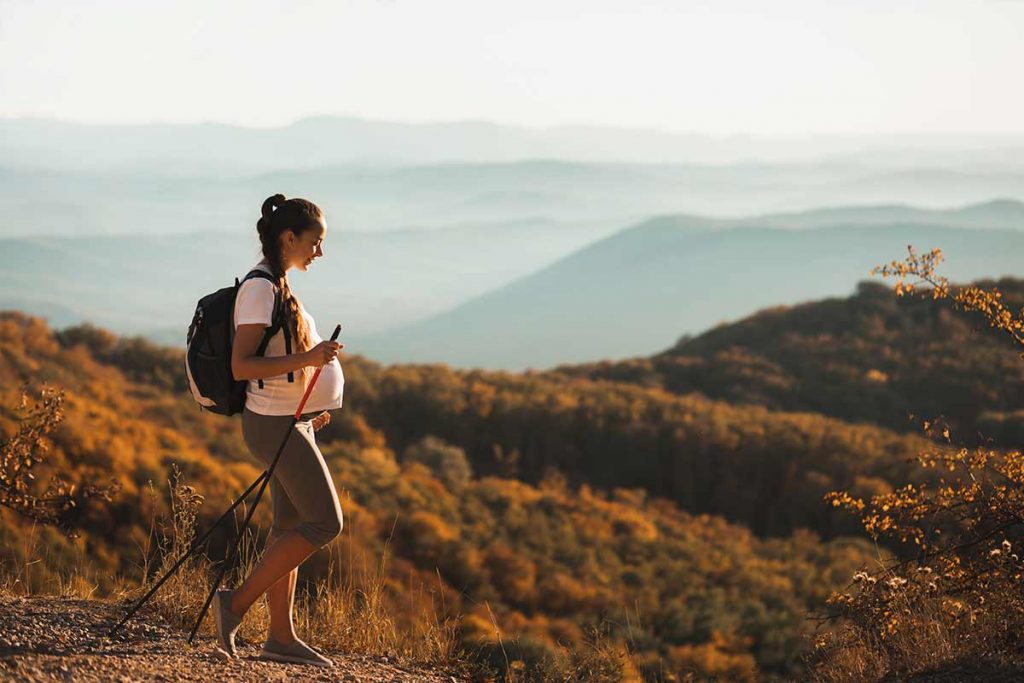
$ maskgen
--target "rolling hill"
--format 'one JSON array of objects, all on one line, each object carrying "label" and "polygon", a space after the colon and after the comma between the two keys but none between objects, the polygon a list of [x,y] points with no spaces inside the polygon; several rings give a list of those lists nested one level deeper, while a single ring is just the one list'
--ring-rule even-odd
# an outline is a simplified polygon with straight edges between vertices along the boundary
[{"label": "rolling hill", "polygon": [[672,345],[681,334],[695,334],[770,306],[849,294],[875,265],[904,257],[908,243],[922,251],[942,247],[948,261],[944,272],[954,280],[1012,275],[1024,269],[1024,232],[1013,230],[981,230],[912,223],[894,223],[783,230],[745,226],[714,230],[692,219],[667,217],[652,220],[605,238],[533,274],[471,300],[447,312],[419,322],[354,340],[360,353],[385,361],[446,362],[457,366],[517,369],[651,354]]},{"label": "rolling hill", "polygon": [[[143,334],[160,343],[184,345],[184,332],[198,298],[241,277],[261,256],[255,229],[248,231],[212,231],[187,234],[0,239],[0,308],[21,310],[48,318],[56,327],[87,321],[128,334]],[[595,232],[610,232],[615,226],[534,221],[491,224],[474,224],[435,230],[404,230],[381,233],[350,232],[333,227],[324,246],[325,257],[306,273],[293,271],[290,277],[299,296],[318,319],[342,321],[346,330],[373,331],[449,308],[472,296],[527,274],[593,240]]]},{"label": "rolling hill", "polygon": [[[997,444],[1014,445],[1024,441],[1024,367],[1019,350],[1005,333],[991,329],[981,315],[954,311],[948,302],[924,297],[897,297],[887,281],[864,281],[853,295],[767,309],[693,337],[685,337],[673,346],[648,357],[558,367],[559,374],[655,387],[680,395],[695,393],[736,404],[760,405],[777,410],[811,411],[851,421],[882,425],[898,431],[916,431],[921,421],[943,415],[959,442],[974,443],[993,438]],[[1024,304],[1024,281],[1016,278],[975,281],[980,288],[998,288],[1008,309],[1019,310]]]},{"label": "rolling hill", "polygon": [[[952,274],[967,278],[1016,273],[1019,233],[1009,229],[1024,212],[1024,203],[1000,200],[940,212],[906,206],[834,207],[796,214],[775,214],[739,219],[721,219],[692,215],[663,216],[616,233],[616,224],[603,221],[558,222],[543,219],[459,225],[452,228],[357,232],[332,222],[324,259],[308,273],[292,273],[296,290],[319,319],[341,321],[352,349],[385,361],[442,361],[464,366],[523,368],[648,354],[669,346],[680,333],[696,333],[766,306],[795,303],[809,297],[848,294],[873,264],[903,255],[906,243],[944,246]],[[230,282],[260,257],[254,231],[196,231],[184,234],[0,239],[0,285],[2,306],[49,317],[54,326],[87,321],[128,334],[143,334],[160,343],[180,344],[197,298]],[[811,225],[828,230],[813,235]]]},{"label": "rolling hill", "polygon": [[[437,590],[440,619],[460,618],[457,636],[461,653],[500,666],[506,651],[525,661],[529,673],[558,680],[588,649],[586,627],[609,620],[608,643],[624,650],[637,671],[687,670],[734,679],[780,681],[803,674],[813,628],[805,615],[880,553],[862,537],[824,539],[801,524],[768,539],[715,515],[692,512],[641,487],[602,486],[609,465],[633,477],[655,458],[708,481],[728,472],[714,487],[696,486],[693,507],[752,503],[780,477],[802,495],[778,498],[777,515],[752,510],[781,531],[796,521],[833,516],[817,496],[823,485],[848,482],[865,491],[885,487],[884,472],[899,478],[902,465],[894,456],[912,451],[922,440],[805,416],[737,410],[705,400],[675,398],[662,392],[568,378],[461,374],[442,368],[383,367],[355,357],[344,361],[353,393],[331,424],[316,436],[343,501],[346,518],[343,537],[311,558],[302,568],[305,579],[361,582],[356,570],[388,550],[387,589],[381,607],[399,628],[416,617],[414,595]],[[15,429],[19,384],[47,382],[67,391],[66,415],[56,431],[39,481],[58,471],[75,483],[114,478],[124,485],[110,504],[88,507],[77,520],[82,536],[71,540],[45,530],[34,548],[25,543],[29,525],[9,513],[0,517],[0,581],[9,567],[21,568],[18,580],[38,590],[52,582],[110,592],[123,577],[137,578],[152,514],[169,514],[163,483],[175,464],[205,501],[199,511],[201,524],[209,524],[258,471],[241,438],[239,421],[199,412],[182,385],[180,352],[86,327],[54,333],[38,318],[8,312],[0,316],[0,439]],[[494,452],[513,453],[515,443],[534,444],[519,463],[524,475],[542,459],[572,455],[564,440],[596,455],[590,468],[567,473],[594,477],[594,483],[570,482],[554,473],[533,483],[494,471]],[[816,461],[806,476],[789,477],[788,455]],[[606,420],[600,429],[577,419],[575,400]],[[474,438],[465,448],[430,434],[451,431],[450,439]],[[259,507],[255,521],[266,529],[270,507]],[[209,552],[216,558],[226,539],[220,534]],[[677,417],[689,414],[694,421],[681,433]],[[550,435],[532,428],[548,415]],[[729,462],[761,463],[754,467],[728,467]],[[641,422],[630,415],[637,408],[647,415]],[[492,637],[497,624],[505,642]],[[808,439],[791,439],[794,428]]]},{"label": "rolling hill", "polygon": [[[275,192],[310,198],[324,208],[331,224],[354,232],[453,227],[464,223],[510,223],[520,221],[586,222],[623,227],[654,216],[686,213],[738,219],[753,215],[800,212],[830,206],[912,204],[937,210],[999,198],[1023,201],[1024,173],[1016,167],[962,167],[953,172],[942,167],[889,168],[858,163],[811,160],[799,163],[738,162],[727,165],[690,163],[656,164],[571,161],[541,158],[502,162],[455,161],[402,166],[394,165],[324,164],[311,168],[248,169],[245,173],[174,173],[158,161],[138,162],[138,168],[20,166],[0,156],[0,201],[8,210],[0,219],[0,237],[41,238],[60,236],[181,234],[199,231],[223,231],[254,224],[262,200]],[[983,227],[1007,227],[1001,223]]]}]

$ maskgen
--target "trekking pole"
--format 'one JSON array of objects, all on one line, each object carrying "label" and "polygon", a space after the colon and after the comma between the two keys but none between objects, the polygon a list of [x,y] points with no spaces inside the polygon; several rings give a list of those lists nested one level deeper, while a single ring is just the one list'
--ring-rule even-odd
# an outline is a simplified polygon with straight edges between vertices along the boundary
[{"label": "trekking pole", "polygon": [[265,470],[235,501],[221,517],[198,539],[193,542],[188,550],[159,580],[131,609],[121,621],[109,630],[108,636],[111,636],[133,616],[141,607],[180,567],[196,549],[198,549],[213,532],[268,475]]},{"label": "trekking pole", "polygon": [[[235,540],[234,546],[230,554],[224,560],[211,590],[191,631],[187,642],[191,644],[208,610],[210,604],[230,563],[235,558],[242,539],[255,510],[270,479],[291,434],[303,411],[304,407],[319,376],[323,366],[319,366],[316,370],[295,413],[278,450],[265,476],[253,502],[245,517],[242,528]],[[340,333],[342,325],[338,324],[329,340],[336,341]]]}]

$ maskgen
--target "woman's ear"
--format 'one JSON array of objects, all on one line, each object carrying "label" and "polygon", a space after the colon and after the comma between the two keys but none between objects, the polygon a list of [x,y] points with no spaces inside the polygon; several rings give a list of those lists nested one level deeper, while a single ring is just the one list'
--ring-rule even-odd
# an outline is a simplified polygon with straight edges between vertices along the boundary
[{"label": "woman's ear", "polygon": [[296,235],[290,230],[284,230],[281,235],[281,244],[283,253],[287,260],[287,258],[294,250],[296,242]]}]

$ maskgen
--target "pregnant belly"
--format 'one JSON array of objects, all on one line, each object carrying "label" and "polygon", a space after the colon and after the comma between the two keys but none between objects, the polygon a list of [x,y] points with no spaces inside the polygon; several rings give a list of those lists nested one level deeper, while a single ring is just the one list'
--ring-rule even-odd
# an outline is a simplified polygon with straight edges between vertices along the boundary
[{"label": "pregnant belly", "polygon": [[308,400],[308,405],[314,409],[328,409],[341,407],[344,383],[344,375],[339,361],[336,359],[322,367],[321,371]]}]

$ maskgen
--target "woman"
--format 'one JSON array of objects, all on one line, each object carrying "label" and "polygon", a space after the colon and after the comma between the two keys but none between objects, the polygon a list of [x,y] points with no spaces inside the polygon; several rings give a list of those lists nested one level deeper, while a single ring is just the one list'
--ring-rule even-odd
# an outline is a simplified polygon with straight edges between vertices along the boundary
[{"label": "woman", "polygon": [[[271,624],[259,658],[329,667],[334,663],[296,637],[292,614],[299,563],[341,533],[343,518],[335,487],[322,454],[315,443],[314,433],[330,421],[330,410],[341,407],[344,379],[337,355],[343,344],[321,340],[314,321],[290,289],[286,271],[294,267],[305,272],[322,253],[326,224],[321,210],[310,201],[277,194],[265,200],[257,226],[264,259],[255,265],[277,277],[277,285],[261,277],[244,280],[237,294],[234,314],[235,334],[232,350],[232,370],[236,379],[249,379],[242,419],[243,438],[253,455],[269,468],[316,367],[323,367],[306,405],[306,409],[287,441],[270,482],[273,523],[266,550],[250,576],[234,590],[220,589],[215,593],[213,608],[220,648],[231,656],[238,655],[233,638],[246,610],[266,592]],[[255,355],[265,329],[271,325],[276,289],[280,291],[286,314],[282,329],[271,338],[263,356]],[[285,323],[289,329],[292,354],[287,353],[284,334]]]}]

